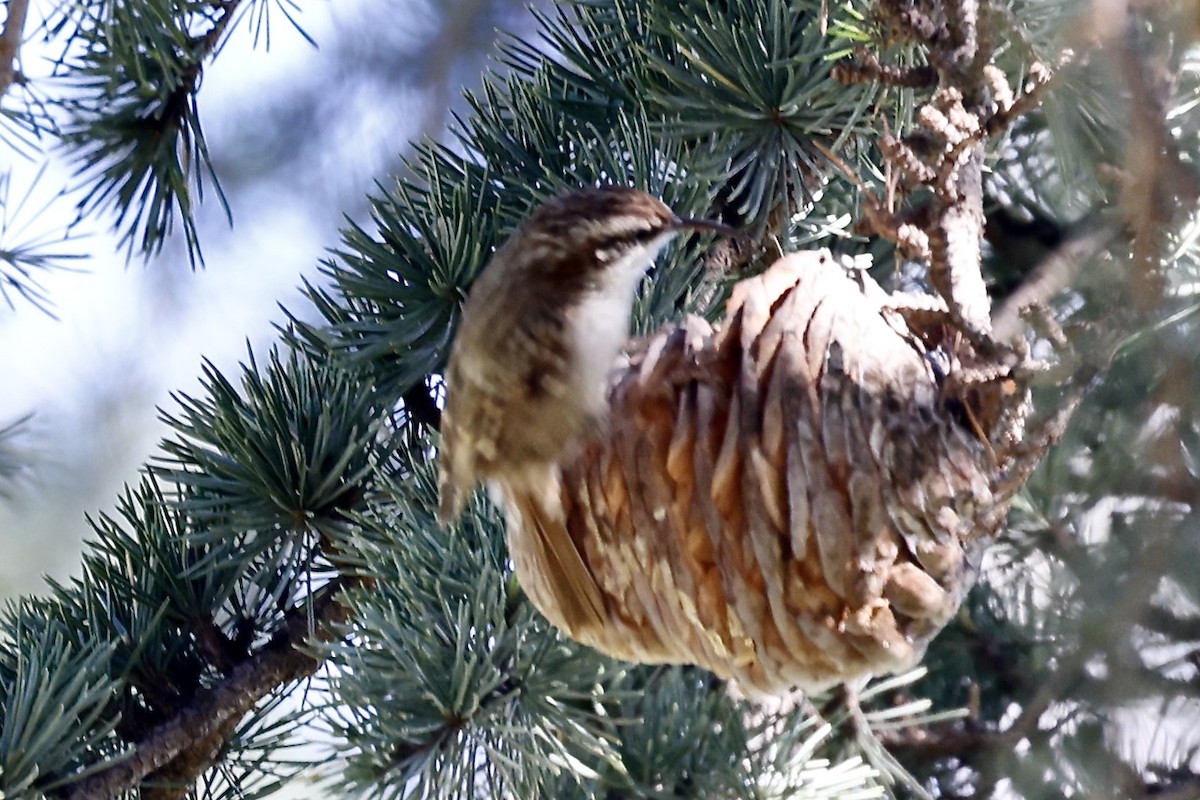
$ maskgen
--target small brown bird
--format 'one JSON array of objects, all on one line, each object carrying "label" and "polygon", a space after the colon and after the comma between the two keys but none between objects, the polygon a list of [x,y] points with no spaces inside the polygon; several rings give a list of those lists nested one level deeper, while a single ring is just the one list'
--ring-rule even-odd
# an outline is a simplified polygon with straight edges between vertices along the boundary
[{"label": "small brown bird", "polygon": [[562,195],[539,208],[497,252],[471,289],[446,371],[448,394],[443,414],[439,469],[439,522],[446,527],[457,518],[468,494],[482,481],[499,493],[508,507],[510,532],[518,525],[533,536],[532,570],[548,587],[567,632],[602,623],[604,613],[603,599],[591,573],[565,528],[557,495],[556,466],[604,414],[607,377],[627,338],[632,305],[638,283],[657,254],[682,229],[709,229],[728,234],[734,231],[719,223],[676,216],[663,202],[637,189],[613,186]]}]

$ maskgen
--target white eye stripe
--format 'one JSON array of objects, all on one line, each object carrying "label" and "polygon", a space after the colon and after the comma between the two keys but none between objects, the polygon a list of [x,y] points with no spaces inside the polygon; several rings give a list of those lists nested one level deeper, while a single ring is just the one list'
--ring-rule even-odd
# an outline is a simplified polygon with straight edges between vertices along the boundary
[{"label": "white eye stripe", "polygon": [[644,216],[632,215],[622,215],[608,218],[602,221],[598,220],[590,227],[594,233],[617,236],[650,231],[659,227],[658,221]]},{"label": "white eye stripe", "polygon": [[627,262],[632,265],[644,260],[652,261],[659,251],[676,235],[675,231],[658,232],[653,238],[643,241],[630,241],[619,243],[614,246],[599,247],[594,250],[594,256],[598,264],[606,265],[612,265],[616,262]]}]

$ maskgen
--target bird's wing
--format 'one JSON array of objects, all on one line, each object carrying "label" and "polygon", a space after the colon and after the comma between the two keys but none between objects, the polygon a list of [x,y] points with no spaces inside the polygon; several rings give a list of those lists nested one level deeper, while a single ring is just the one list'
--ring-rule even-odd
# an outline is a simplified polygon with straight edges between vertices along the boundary
[{"label": "bird's wing", "polygon": [[523,486],[501,483],[508,514],[509,547],[517,566],[518,577],[530,583],[524,587],[534,603],[551,622],[563,629],[574,638],[598,633],[605,623],[607,615],[603,596],[594,575],[568,532],[558,492],[557,469],[552,469],[545,486]]},{"label": "bird's wing", "polygon": [[439,523],[447,526],[459,515],[468,495],[481,480],[502,476],[509,468],[535,462],[552,463],[558,459],[574,431],[560,429],[566,414],[577,415],[578,400],[571,395],[575,389],[569,378],[571,368],[569,343],[564,340],[561,317],[548,308],[536,306],[523,310],[519,325],[499,324],[489,327],[476,318],[465,322],[447,370],[448,394],[442,417],[442,439],[439,451]]}]

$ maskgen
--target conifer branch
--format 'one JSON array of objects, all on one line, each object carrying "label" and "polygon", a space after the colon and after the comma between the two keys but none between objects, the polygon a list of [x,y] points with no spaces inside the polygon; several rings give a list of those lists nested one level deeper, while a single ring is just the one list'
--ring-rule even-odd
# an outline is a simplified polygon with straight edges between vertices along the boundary
[{"label": "conifer branch", "polygon": [[186,103],[186,98],[196,91],[201,74],[203,60],[214,54],[220,47],[225,33],[234,15],[242,0],[219,0],[213,5],[220,9],[220,13],[214,21],[211,27],[198,39],[195,64],[176,88],[168,101],[168,108],[174,109],[177,105]]},{"label": "conifer branch", "polygon": [[1093,223],[1086,226],[1050,252],[1034,270],[1030,277],[1024,281],[1006,298],[993,317],[993,330],[997,341],[1010,342],[1021,333],[1022,315],[1033,308],[1042,307],[1057,293],[1068,286],[1080,267],[1097,254],[1115,238],[1117,232],[1112,229]]},{"label": "conifer branch", "polygon": [[193,701],[179,709],[173,718],[155,727],[137,746],[131,757],[93,775],[74,787],[66,796],[71,800],[99,800],[118,796],[157,776],[168,777],[174,783],[192,782],[212,764],[242,717],[267,695],[283,686],[313,675],[324,661],[301,649],[308,642],[329,640],[334,634],[332,629],[347,619],[348,612],[338,595],[354,583],[350,578],[327,583],[312,600],[290,610],[284,625],[268,644],[232,671],[226,679],[209,688],[198,691]]},{"label": "conifer branch", "polygon": [[214,54],[221,44],[226,30],[242,0],[220,0],[213,5],[221,10],[210,28],[196,40],[195,62],[183,75],[178,85],[174,87],[164,104],[165,113],[161,117],[161,126],[165,129],[177,127],[184,130],[179,121],[187,114],[189,100],[198,88],[203,71],[203,61]]},{"label": "conifer branch", "polygon": [[[983,357],[1001,356],[1003,349],[991,335],[990,304],[982,276],[980,243],[983,237],[983,145],[988,138],[1002,132],[1039,101],[1041,89],[1050,81],[1050,70],[1036,63],[1024,92],[1016,98],[1001,72],[991,64],[993,46],[988,30],[981,30],[980,5],[976,2],[943,3],[922,12],[894,0],[882,0],[878,6],[881,15],[903,39],[923,45],[932,68],[905,71],[880,63],[877,58],[860,59],[833,74],[841,81],[853,83],[872,78],[882,84],[915,86],[936,81],[937,90],[918,114],[919,127],[901,140],[886,134],[880,141],[889,172],[889,191],[886,203],[867,191],[865,209],[866,223],[873,232],[896,243],[905,255],[927,261],[930,282],[945,301],[950,319]],[[933,191],[934,202],[917,212],[895,209],[892,194],[897,186],[907,191],[922,185]]]}]

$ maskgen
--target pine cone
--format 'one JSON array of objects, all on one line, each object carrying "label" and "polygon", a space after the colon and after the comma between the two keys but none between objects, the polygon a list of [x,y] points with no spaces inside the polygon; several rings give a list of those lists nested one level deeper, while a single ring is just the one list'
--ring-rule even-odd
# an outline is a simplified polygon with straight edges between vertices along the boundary
[{"label": "pine cone", "polygon": [[[609,423],[563,470],[560,498],[547,513],[566,527],[605,599],[606,621],[601,627],[567,632],[604,653],[643,663],[696,663],[753,691],[776,693],[795,687],[814,690],[863,676],[901,670],[918,661],[931,637],[953,616],[971,582],[981,548],[999,529],[1003,500],[994,493],[999,469],[992,449],[946,394],[924,343],[884,308],[889,297],[864,274],[853,277],[824,251],[788,256],[762,275],[736,286],[724,325],[718,331],[696,317],[641,341],[611,386]],[[555,624],[565,624],[530,556],[533,528],[529,513],[511,515],[509,541],[519,577],[535,605]]]}]

